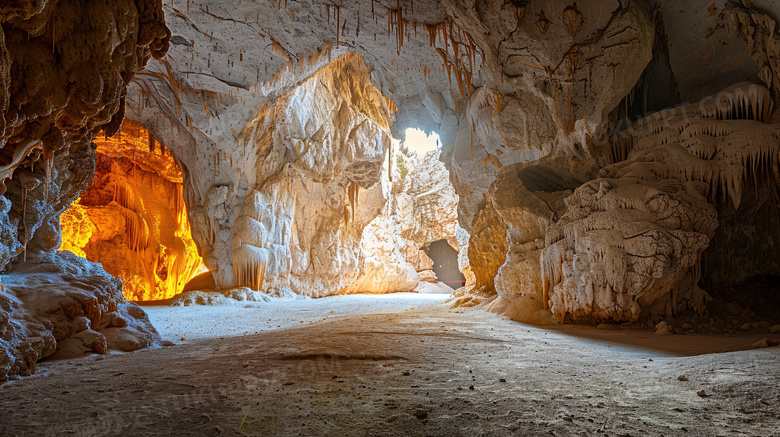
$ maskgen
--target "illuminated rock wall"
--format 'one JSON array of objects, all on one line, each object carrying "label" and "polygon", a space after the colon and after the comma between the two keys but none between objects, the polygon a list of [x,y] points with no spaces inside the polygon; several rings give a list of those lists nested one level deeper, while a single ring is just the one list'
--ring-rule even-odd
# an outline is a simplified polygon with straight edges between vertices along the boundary
[{"label": "illuminated rock wall", "polygon": [[[594,211],[584,194],[603,169],[631,158],[631,139],[643,135],[633,122],[657,111],[703,98],[739,81],[764,82],[777,100],[776,33],[769,2],[755,1],[748,7],[719,1],[709,7],[659,0],[656,6],[640,1],[467,2],[414,0],[391,3],[347,1],[335,6],[310,1],[244,4],[212,0],[204,8],[170,9],[174,34],[172,50],[162,63],[153,65],[136,81],[128,95],[130,117],[150,128],[171,147],[188,174],[184,195],[192,209],[193,233],[219,287],[285,280],[289,260],[291,288],[318,296],[325,290],[347,290],[341,280],[353,283],[360,273],[360,256],[340,251],[345,245],[355,248],[358,237],[345,235],[343,225],[360,209],[381,198],[392,205],[407,201],[399,190],[395,199],[360,187],[356,193],[344,180],[337,190],[342,199],[319,208],[319,199],[334,197],[320,184],[321,169],[306,175],[317,182],[294,183],[297,168],[272,169],[267,162],[303,163],[306,171],[342,152],[334,149],[334,134],[317,133],[319,111],[329,111],[331,132],[351,124],[343,119],[358,102],[343,102],[339,111],[312,97],[291,110],[283,104],[288,96],[316,88],[306,83],[346,56],[362,56],[369,80],[393,114],[389,130],[395,138],[408,126],[439,132],[444,146],[440,158],[446,165],[458,198],[459,262],[472,292],[482,301],[497,297],[552,317],[551,306],[560,320],[630,320],[638,311],[621,293],[599,293],[604,305],[581,305],[591,295],[588,274],[621,265],[599,260],[603,251],[592,246],[577,258],[596,261],[571,267],[564,261],[540,262],[563,244],[559,228],[578,228],[566,214],[579,209],[582,217]],[[674,256],[652,289],[668,294],[695,275]],[[409,284],[414,275],[400,268],[385,277],[379,262],[369,262],[366,282]],[[403,259],[403,239],[375,234],[377,260]],[[248,125],[257,133],[278,132],[273,145],[285,144],[286,155],[261,162],[265,152],[281,153],[282,148],[256,147],[263,142],[245,140]],[[254,225],[239,216],[259,219],[268,220],[260,234],[272,236],[247,243]],[[302,186],[316,199],[296,200],[295,214],[288,213],[295,198],[283,192]],[[712,32],[704,38],[692,38],[690,22],[703,22]],[[302,234],[283,224],[297,222],[303,213],[309,220]],[[685,240],[690,253],[701,253],[703,242],[699,238]],[[651,292],[638,306],[648,308],[665,299],[651,299]],[[244,200],[264,189],[257,208]],[[328,185],[343,177],[344,167],[336,166]],[[274,128],[255,129],[259,120],[273,120]],[[339,81],[322,80],[320,89],[332,90]],[[582,243],[567,238],[565,253]],[[396,230],[391,220],[373,228]],[[694,199],[687,206],[709,212]],[[328,279],[326,271],[348,272]],[[555,276],[558,270],[568,281]]]},{"label": "illuminated rock wall", "polygon": [[124,284],[124,295],[128,300],[143,301],[167,299],[182,291],[183,287],[201,268],[201,260],[191,236],[190,227],[182,194],[182,175],[170,154],[147,130],[127,120],[118,135],[110,139],[96,138],[97,168],[94,181],[61,217],[62,241],[61,250],[69,250],[91,261],[101,263],[107,272],[121,279]]}]

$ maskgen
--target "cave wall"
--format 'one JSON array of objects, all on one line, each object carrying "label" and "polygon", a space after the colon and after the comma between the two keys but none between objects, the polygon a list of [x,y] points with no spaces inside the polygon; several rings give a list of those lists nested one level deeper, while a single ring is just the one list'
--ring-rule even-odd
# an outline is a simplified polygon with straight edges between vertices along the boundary
[{"label": "cave wall", "polygon": [[54,252],[60,243],[59,216],[93,178],[96,164],[92,137],[102,130],[109,136],[117,131],[122,120],[127,85],[152,56],[160,59],[167,50],[169,37],[160,2],[147,0],[97,1],[28,1],[6,2],[0,7],[0,212],[3,242],[0,246],[0,267],[3,271],[0,288],[0,381],[33,372],[36,361],[60,349],[63,356],[91,351],[106,353],[110,349],[133,350],[151,345],[160,338],[140,308],[123,300],[121,282],[110,276],[99,266],[73,256]]},{"label": "cave wall", "polygon": [[[360,57],[348,55],[333,62],[313,78],[303,83],[275,103],[271,120],[254,119],[258,122],[245,128],[247,141],[256,145],[259,157],[256,166],[257,181],[253,183],[236,221],[231,250],[236,285],[250,286],[254,289],[291,288],[295,293],[318,296],[341,292],[356,278],[360,268],[360,240],[365,226],[377,216],[383,202],[379,182],[391,138],[388,131],[390,113],[385,100],[371,84],[365,65]],[[258,266],[266,271],[263,279],[240,280]],[[219,269],[229,269],[231,264],[222,264]],[[217,280],[218,286],[233,285]]]},{"label": "cave wall", "polygon": [[[633,146],[653,122],[642,117],[673,105],[704,98],[739,81],[764,82],[776,99],[774,52],[777,38],[771,16],[760,11],[763,3],[747,6],[720,2],[680,7],[672,2],[490,2],[416,1],[387,5],[377,2],[349,2],[336,6],[304,2],[239,7],[220,0],[188,9],[168,6],[174,35],[170,54],[137,79],[129,95],[128,113],[156,133],[185,164],[185,198],[192,209],[195,237],[213,265],[233,259],[232,252],[246,246],[243,240],[236,242],[234,218],[260,214],[242,203],[255,180],[277,172],[256,166],[259,149],[241,146],[246,129],[331,62],[357,52],[365,62],[368,78],[392,113],[385,121],[390,136],[400,138],[408,126],[439,132],[444,146],[439,159],[446,165],[458,199],[458,223],[454,238],[468,286],[457,293],[471,304],[493,300],[516,302],[530,313],[556,315],[559,321],[632,320],[680,287],[692,291],[700,254],[708,245],[711,223],[697,229],[662,225],[633,195],[650,201],[653,195],[636,187],[616,189],[614,200],[594,210],[585,192],[610,190],[594,187],[605,167],[635,158]],[[606,213],[613,226],[659,226],[665,232],[694,232],[699,238],[675,237],[689,253],[684,264],[679,251],[665,260],[651,294],[634,279],[638,292],[604,292],[594,307],[585,273],[555,273],[547,261],[567,231],[597,211]],[[350,254],[334,251],[320,269],[310,251],[290,252],[292,287],[300,292],[323,295],[300,277],[316,277],[327,289],[344,291],[360,277],[361,256],[355,253],[360,226],[369,226],[371,215],[405,201],[402,195],[379,194],[379,176],[375,192],[358,191],[358,205],[374,205],[372,211],[349,238],[335,217],[345,204],[331,204],[329,225],[308,223],[307,235],[332,234],[319,243],[349,240]],[[253,252],[249,269],[257,272],[256,266],[280,266],[271,280],[286,288],[287,274],[285,245],[275,242],[268,252]],[[293,208],[289,195],[257,199],[257,203],[284,205],[268,211],[269,215],[310,216],[318,203],[310,198]],[[700,212],[718,207],[691,194],[689,178],[676,178],[666,194]],[[236,285],[232,264],[214,272],[219,286]],[[611,210],[628,202],[646,215],[618,218]],[[402,238],[386,246],[384,258],[401,259]],[[321,275],[330,268],[345,273],[345,284]],[[307,181],[305,192],[329,196]],[[598,265],[603,249],[587,248]],[[638,306],[622,297],[647,295]],[[332,140],[325,139],[318,146],[327,154]],[[390,276],[414,277],[403,268]],[[288,246],[311,247],[305,238]],[[281,187],[292,176],[283,176],[273,183]],[[295,125],[311,109],[289,119]],[[341,185],[348,198],[355,192]],[[395,227],[391,219],[380,227]],[[413,248],[406,258],[415,259]]]}]

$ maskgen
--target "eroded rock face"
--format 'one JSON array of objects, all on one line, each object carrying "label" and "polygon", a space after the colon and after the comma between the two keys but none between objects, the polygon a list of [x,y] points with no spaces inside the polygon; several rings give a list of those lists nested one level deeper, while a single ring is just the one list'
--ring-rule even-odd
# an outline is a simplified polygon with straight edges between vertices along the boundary
[{"label": "eroded rock face", "polygon": [[[0,365],[0,380],[29,373],[35,361],[54,352],[56,342],[81,341],[87,349],[103,353],[109,348],[129,350],[150,345],[156,336],[140,308],[129,306],[121,295],[121,284],[91,263],[53,254],[60,241],[58,216],[73,201],[92,179],[95,171],[95,157],[91,139],[102,129],[109,136],[118,130],[123,117],[126,88],[136,72],[153,56],[159,59],[166,53],[170,34],[166,28],[160,2],[156,0],[107,1],[27,1],[7,2],[0,6],[0,201],[1,236],[0,267],[8,272],[3,281],[6,290],[0,295],[2,343]],[[89,327],[78,332],[70,324]],[[110,330],[102,335],[96,331]]]},{"label": "eroded rock face", "polygon": [[[136,82],[129,111],[134,118],[152,129],[184,164],[186,202],[192,206],[193,231],[220,288],[240,284],[261,288],[287,287],[317,297],[334,291],[405,289],[420,278],[419,243],[427,239],[424,220],[405,221],[421,209],[441,223],[444,219],[409,193],[392,168],[395,163],[384,145],[380,164],[375,141],[355,148],[340,134],[326,135],[315,120],[329,112],[328,133],[354,125],[346,118],[380,120],[389,138],[412,126],[439,132],[444,146],[440,159],[446,163],[458,199],[458,223],[448,241],[460,248],[459,261],[471,292],[520,300],[544,313],[554,300],[559,320],[633,320],[645,308],[665,305],[674,288],[697,309],[705,296],[682,282],[696,283],[695,264],[712,233],[709,220],[692,226],[663,222],[661,203],[674,204],[680,220],[696,210],[711,213],[714,204],[690,177],[665,176],[670,182],[601,182],[600,170],[655,161],[659,167],[679,165],[674,159],[638,154],[637,143],[645,134],[628,122],[667,103],[701,94],[738,76],[759,72],[768,84],[773,82],[771,21],[755,9],[715,4],[701,12],[713,26],[707,39],[689,44],[712,51],[729,44],[715,55],[742,53],[733,63],[749,58],[732,45],[744,37],[759,65],[736,67],[720,75],[708,71],[706,87],[688,73],[702,67],[689,65],[682,44],[668,45],[667,36],[687,35],[677,16],[665,22],[665,15],[697,16],[693,8],[663,1],[654,9],[641,2],[553,2],[543,7],[526,2],[487,2],[417,1],[388,7],[361,2],[319,7],[311,3],[239,6],[216,0],[203,8],[170,8],[176,35],[171,55]],[[601,254],[617,243],[594,243],[580,232],[569,236],[567,229],[588,229],[599,213],[614,236],[620,233],[610,226],[651,229],[665,245],[651,256],[661,261],[648,268],[645,261],[602,261]],[[341,62],[349,51],[363,57],[371,93],[346,93],[380,103],[386,96],[387,116],[350,100],[335,110],[326,96],[342,82],[320,76],[330,61]],[[539,263],[558,248],[593,261],[573,263],[570,272],[555,278],[561,262]],[[590,283],[612,284],[598,305],[585,298]],[[719,31],[734,16],[740,36]],[[645,240],[637,239],[619,258],[632,257]],[[630,275],[632,291],[613,292]],[[702,152],[700,144],[681,156]],[[220,30],[206,38],[203,28]],[[390,167],[386,183],[379,174]],[[332,172],[316,166],[327,161]]]},{"label": "eroded rock face", "polygon": [[[570,33],[572,21],[565,12],[571,5],[559,3],[560,11],[529,6],[519,12],[519,19],[496,26],[495,17],[501,16],[503,7],[496,3],[477,8],[483,25],[492,27],[486,47],[497,48],[497,69],[504,80],[494,86],[483,86],[470,95],[469,103],[458,112],[458,135],[445,156],[452,173],[456,190],[461,197],[459,213],[460,224],[469,232],[483,206],[483,198],[496,178],[496,173],[502,166],[537,160],[547,155],[565,156],[570,161],[582,161],[584,167],[593,166],[587,138],[600,130],[607,120],[607,116],[634,87],[651,58],[654,38],[654,30],[648,12],[635,1],[621,6],[617,1],[609,4],[580,4],[579,17],[584,21]],[[545,32],[539,27],[540,21],[546,21]]]},{"label": "eroded rock face", "polygon": [[[368,72],[361,58],[353,55],[330,63],[326,69],[276,102],[272,113],[266,114],[244,129],[245,140],[257,148],[256,182],[251,183],[247,196],[237,218],[231,246],[233,281],[228,282],[215,273],[218,286],[244,285],[254,289],[290,288],[297,293],[316,297],[341,292],[352,283],[360,272],[360,242],[364,227],[380,213],[382,199],[376,197],[386,151],[390,146],[389,123],[390,113],[383,97],[370,83]],[[230,263],[222,261],[211,272],[220,272],[231,269]]]},{"label": "eroded rock face", "polygon": [[631,321],[639,318],[643,310],[672,315],[689,308],[702,312],[710,296],[697,286],[701,275],[701,254],[708,247],[718,225],[719,211],[728,207],[738,209],[744,192],[778,181],[777,166],[770,164],[778,155],[778,125],[763,123],[771,118],[772,100],[768,89],[754,84],[738,84],[698,103],[673,109],[641,120],[644,130],[634,137],[628,159],[602,169],[600,177],[581,186],[566,201],[567,213],[546,232],[546,247],[541,255],[543,290],[557,320],[597,320]]},{"label": "eroded rock face", "polygon": [[[773,92],[748,84],[737,84],[691,105],[661,111],[637,121],[630,120],[647,109],[648,95],[638,96],[639,87],[629,93],[619,106],[596,99],[590,102],[605,110],[600,118],[579,112],[574,104],[568,111],[554,96],[550,110],[559,130],[551,132],[545,123],[534,123],[546,139],[555,138],[544,157],[525,163],[499,166],[489,190],[490,196],[470,228],[473,241],[477,224],[482,224],[492,207],[507,230],[507,261],[497,270],[494,283],[498,296],[491,309],[522,321],[543,322],[548,308],[559,322],[633,321],[645,315],[660,314],[670,318],[690,308],[701,313],[710,297],[698,285],[702,272],[701,255],[711,244],[716,228],[726,220],[734,224],[718,232],[720,242],[730,241],[726,234],[754,231],[738,208],[743,195],[749,198],[746,210],[755,210],[770,200],[767,194],[777,182],[773,172],[776,143],[770,126]],[[775,90],[776,76],[771,54],[775,50],[774,21],[755,7],[727,6],[712,31],[724,28],[731,17],[759,68],[758,78]],[[674,72],[689,88],[681,92],[689,97],[716,83],[729,84],[729,78],[752,74],[750,66],[728,72],[703,74],[711,79],[706,87],[684,73],[698,69],[674,52],[670,59],[660,16],[652,17],[656,27],[652,67],[658,76],[661,57],[673,62],[669,86],[675,90]],[[778,273],[776,265],[747,255],[752,249],[736,251],[721,243],[716,250],[710,250],[706,265],[729,265],[722,261],[735,256],[751,267],[733,269],[735,278]],[[514,57],[526,59],[517,66],[525,69],[531,60],[547,53],[529,49]],[[641,62],[615,75],[614,80],[637,75],[643,67]],[[768,244],[750,238],[742,240],[760,252],[772,251]],[[548,13],[538,31],[545,35],[554,28],[554,19]],[[645,71],[636,86],[652,89],[650,76]],[[575,30],[576,13],[569,11],[565,30]],[[628,17],[625,10],[619,9],[614,24]],[[711,16],[720,11],[719,5],[711,5]],[[766,235],[774,235],[773,226],[766,226]],[[680,35],[679,23],[674,24],[673,34]],[[480,185],[469,180],[467,191]],[[653,31],[636,38],[647,41]],[[468,216],[461,201],[461,218]],[[494,100],[483,98],[487,109]],[[581,95],[571,101],[589,101]],[[453,167],[453,177],[458,178],[458,168]],[[533,92],[532,84],[520,87]],[[707,277],[724,277],[714,272]],[[459,161],[456,148],[453,162]],[[721,35],[717,39],[734,41]]]},{"label": "eroded rock face", "polygon": [[122,296],[122,282],[108,274],[99,265],[78,257],[69,252],[41,253],[35,262],[15,264],[7,275],[2,275],[3,292],[0,292],[0,343],[0,381],[32,373],[36,360],[55,354],[60,357],[77,357],[89,353],[107,354],[109,350],[132,351],[148,347],[160,342],[159,335],[149,321],[145,312],[137,305],[126,301]]},{"label": "eroded rock face", "polygon": [[506,260],[507,247],[506,238],[506,225],[494,208],[491,197],[486,196],[486,207],[480,212],[472,226],[472,232],[468,247],[468,257],[471,269],[476,279],[476,288],[485,293],[491,294],[495,292],[494,279],[499,268]]}]

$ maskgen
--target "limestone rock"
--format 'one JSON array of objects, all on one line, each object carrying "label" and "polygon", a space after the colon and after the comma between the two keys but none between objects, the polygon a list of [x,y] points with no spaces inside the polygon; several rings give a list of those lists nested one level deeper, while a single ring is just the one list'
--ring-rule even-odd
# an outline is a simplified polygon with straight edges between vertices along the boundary
[{"label": "limestone rock", "polygon": [[780,339],[771,339],[765,338],[755,343],[751,346],[754,348],[760,348],[775,347],[780,346]]},{"label": "limestone rock", "polygon": [[493,207],[490,197],[486,196],[486,207],[479,214],[473,225],[468,247],[468,257],[470,265],[476,279],[476,287],[488,293],[495,293],[494,279],[498,270],[505,261],[507,252],[506,235],[506,226],[500,216]]},{"label": "limestone rock", "polygon": [[426,282],[430,282],[432,283],[437,281],[437,275],[431,270],[426,270],[424,271],[418,272],[419,281]]},{"label": "limestone rock", "polygon": [[414,291],[418,293],[425,294],[452,294],[452,288],[445,284],[441,282],[420,282]]},{"label": "limestone rock", "polygon": [[406,261],[410,263],[414,267],[417,272],[421,272],[427,270],[431,270],[434,264],[433,260],[422,250],[417,249],[413,246],[407,246],[406,257]]},{"label": "limestone rock", "polygon": [[655,333],[658,335],[670,335],[674,334],[674,328],[665,321],[660,321],[655,327]]},{"label": "limestone rock", "polygon": [[400,226],[395,219],[396,217],[382,214],[371,222],[364,231],[361,244],[363,263],[360,275],[354,283],[347,290],[351,293],[370,293],[411,292],[417,287],[419,279],[418,275],[414,267],[406,261],[404,248],[407,242],[400,235]]},{"label": "limestone rock", "polygon": [[174,306],[211,305],[217,305],[222,303],[223,295],[219,293],[199,291],[190,291],[183,293],[175,298],[170,305]]},{"label": "limestone rock", "polygon": [[14,345],[13,336],[3,339],[11,342],[3,347],[5,356],[17,357],[9,365],[6,357],[6,377],[30,373],[36,360],[57,352],[57,357],[71,357],[93,352],[103,354],[111,350],[131,351],[152,346],[160,341],[159,336],[143,310],[135,304],[127,302],[122,295],[121,282],[107,274],[100,265],[91,263],[68,252],[52,254],[40,254],[35,263],[15,264],[3,278],[4,292],[0,298],[5,314],[11,317],[2,324],[11,328],[11,334],[20,326],[27,330],[27,340]]},{"label": "limestone rock", "polygon": [[[26,1],[7,3],[0,7],[0,189],[0,270],[18,257],[48,271],[29,271],[17,264],[4,279],[5,292],[0,293],[0,380],[31,373],[35,361],[55,352],[55,340],[67,340],[73,333],[72,320],[86,313],[96,334],[88,346],[100,353],[118,345],[98,332],[102,314],[106,312],[132,313],[133,307],[121,298],[121,285],[103,271],[69,258],[50,254],[60,243],[58,215],[76,198],[94,175],[95,160],[90,141],[103,127],[106,135],[113,135],[123,120],[126,86],[151,57],[160,58],[166,53],[170,33],[165,25],[161,2],[153,0],[122,0],[113,2],[93,1],[84,2]],[[155,341],[156,333],[142,312],[136,317],[122,316],[128,323],[127,332],[134,329],[137,342],[145,347]]]},{"label": "limestone rock", "polygon": [[[737,209],[748,181],[757,170],[746,164],[777,154],[777,125],[764,124],[772,105],[767,89],[757,85],[739,84],[722,91],[717,105],[707,99],[699,103],[675,108],[668,113],[659,113],[642,120],[645,130],[635,138],[627,160],[602,169],[600,177],[581,186],[566,201],[568,212],[546,232],[546,247],[542,255],[543,287],[557,319],[637,320],[643,308],[656,313],[671,315],[689,307],[702,312],[710,296],[698,287],[701,254],[708,246],[718,224],[718,210],[730,205]],[[737,108],[753,106],[749,113]]]}]

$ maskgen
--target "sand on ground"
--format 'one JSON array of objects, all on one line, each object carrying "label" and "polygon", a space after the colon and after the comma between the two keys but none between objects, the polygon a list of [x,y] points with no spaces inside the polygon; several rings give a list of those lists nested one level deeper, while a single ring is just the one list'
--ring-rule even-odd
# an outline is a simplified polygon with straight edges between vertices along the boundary
[{"label": "sand on ground", "polygon": [[[617,332],[578,327],[537,327],[518,323],[478,309],[451,309],[438,297],[393,295],[385,296],[352,296],[251,305],[239,304],[212,307],[152,308],[150,314],[164,338],[176,342],[175,346],[129,353],[40,363],[35,376],[0,385],[0,435],[332,435],[336,436],[442,435],[776,435],[780,425],[780,347],[684,357],[682,352],[641,348],[641,336],[657,340],[651,332]],[[694,344],[705,340],[694,336],[671,336],[662,341]]]}]

